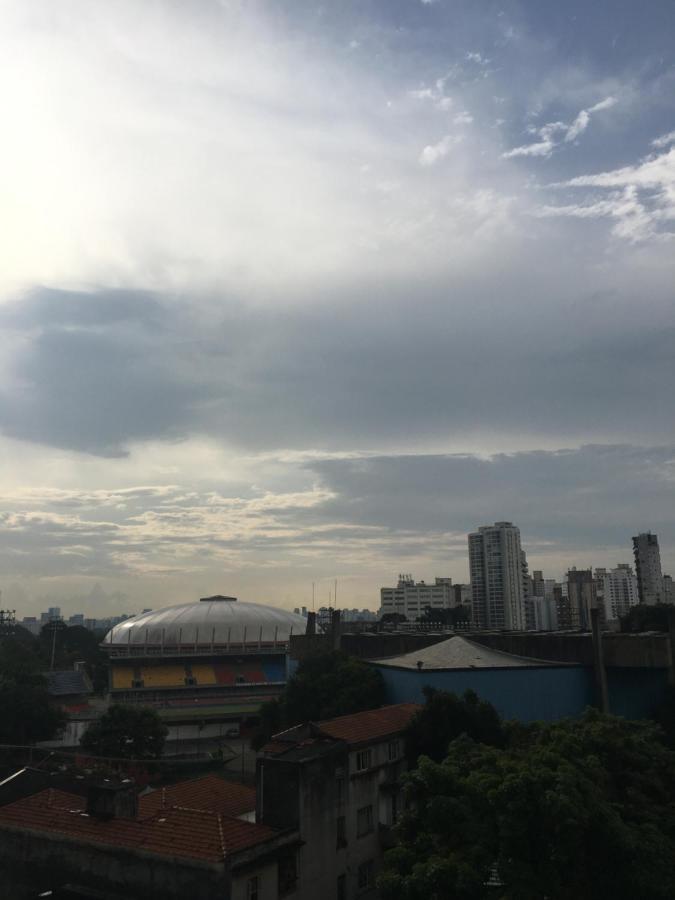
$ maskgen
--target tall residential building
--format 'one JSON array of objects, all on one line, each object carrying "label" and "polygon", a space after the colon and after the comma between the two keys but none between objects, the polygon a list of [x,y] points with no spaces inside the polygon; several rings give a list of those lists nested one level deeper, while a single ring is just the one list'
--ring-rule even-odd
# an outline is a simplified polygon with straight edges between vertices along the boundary
[{"label": "tall residential building", "polygon": [[663,602],[663,581],[658,540],[657,535],[647,532],[632,537],[639,597],[640,603],[651,605]]},{"label": "tall residential building", "polygon": [[484,628],[522,630],[526,627],[524,596],[523,559],[519,529],[510,522],[498,522],[493,525],[479,527],[478,531],[468,535],[470,569],[472,593],[472,613],[474,625]]},{"label": "tall residential building", "polygon": [[639,600],[637,579],[629,563],[621,563],[609,572],[605,569],[596,569],[595,573],[598,602],[604,604],[605,613],[608,620],[616,620],[626,615],[632,606],[636,605]]},{"label": "tall residential building", "polygon": [[663,587],[664,591],[663,602],[666,603],[671,604],[675,603],[675,595],[672,575],[667,574],[663,574]]},{"label": "tall residential building", "polygon": [[599,606],[597,596],[597,585],[591,569],[585,570],[578,570],[574,567],[567,572],[567,595],[564,615],[559,614],[560,627],[571,628],[579,628],[583,630],[591,630],[591,609],[596,608],[600,610],[600,619],[605,620],[604,607]]},{"label": "tall residential building", "polygon": [[555,591],[555,579],[544,579],[542,570],[535,570],[530,581],[530,602],[532,610],[534,631],[553,631],[558,629],[557,605]]},{"label": "tall residential building", "polygon": [[427,607],[434,609],[442,609],[453,608],[456,604],[451,578],[435,578],[434,584],[428,584],[423,581],[416,583],[411,575],[401,574],[396,588],[381,588],[381,603],[380,614],[393,613],[401,613],[410,621],[414,621],[423,615]]}]

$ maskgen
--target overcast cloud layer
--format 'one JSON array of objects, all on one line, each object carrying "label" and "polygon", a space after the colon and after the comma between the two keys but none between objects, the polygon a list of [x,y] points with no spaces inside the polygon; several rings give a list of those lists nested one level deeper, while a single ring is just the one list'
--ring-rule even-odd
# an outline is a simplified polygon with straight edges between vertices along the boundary
[{"label": "overcast cloud layer", "polygon": [[57,600],[67,611],[133,610],[219,591],[286,606],[307,603],[316,580],[322,601],[337,577],[343,604],[377,607],[379,587],[402,571],[467,580],[466,531],[500,518],[519,523],[532,566],[558,578],[569,565],[609,565],[630,560],[630,535],[649,528],[659,533],[666,571],[675,569],[675,7],[667,0],[639,10],[630,2],[552,4],[403,0],[333,4],[279,3],[0,0],[0,92],[5,124],[0,153],[0,330],[0,532],[3,602],[29,614]]}]

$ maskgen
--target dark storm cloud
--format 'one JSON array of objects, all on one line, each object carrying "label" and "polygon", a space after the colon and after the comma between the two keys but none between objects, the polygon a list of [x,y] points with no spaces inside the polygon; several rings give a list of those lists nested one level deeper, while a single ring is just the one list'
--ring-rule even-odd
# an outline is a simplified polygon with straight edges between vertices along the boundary
[{"label": "dark storm cloud", "polygon": [[402,456],[328,460],[312,463],[310,468],[320,476],[323,486],[335,494],[335,498],[307,511],[308,519],[348,520],[354,524],[387,527],[418,533],[446,531],[466,533],[480,525],[503,519],[515,521],[521,528],[525,541],[549,543],[557,548],[613,547],[623,545],[630,558],[630,536],[638,531],[651,529],[658,532],[671,560],[675,561],[675,530],[672,513],[675,496],[675,446],[648,448],[616,445],[612,446],[587,446],[571,450],[527,452],[498,455],[485,459],[467,455]]},{"label": "dark storm cloud", "polygon": [[87,295],[40,291],[2,310],[2,328],[13,337],[8,379],[3,387],[0,423],[6,435],[102,455],[121,455],[130,442],[148,439],[179,439],[190,434],[207,434],[247,449],[386,447],[390,441],[400,445],[417,436],[450,440],[466,432],[497,429],[512,437],[522,431],[562,439],[631,440],[636,433],[662,440],[672,433],[675,398],[670,388],[675,376],[674,333],[666,314],[651,319],[625,313],[626,303],[615,301],[623,316],[618,326],[606,298],[600,314],[589,304],[559,302],[554,308],[495,304],[485,291],[468,289],[459,302],[430,293],[410,305],[377,295],[359,304],[252,310],[233,302],[213,302],[203,309],[147,295],[103,291]]}]

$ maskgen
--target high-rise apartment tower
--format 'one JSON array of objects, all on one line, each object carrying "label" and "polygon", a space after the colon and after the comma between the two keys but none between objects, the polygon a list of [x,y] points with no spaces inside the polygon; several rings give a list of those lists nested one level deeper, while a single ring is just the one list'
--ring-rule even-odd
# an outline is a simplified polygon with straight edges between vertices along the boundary
[{"label": "high-rise apartment tower", "polygon": [[632,538],[635,561],[635,567],[638,585],[638,591],[640,603],[651,605],[663,602],[663,580],[658,540],[657,535],[649,532],[639,534]]},{"label": "high-rise apartment tower", "polygon": [[477,532],[468,535],[473,624],[478,627],[511,630],[523,630],[526,626],[524,596],[524,557],[521,547],[519,529],[510,522],[498,522],[493,525],[480,527]]}]

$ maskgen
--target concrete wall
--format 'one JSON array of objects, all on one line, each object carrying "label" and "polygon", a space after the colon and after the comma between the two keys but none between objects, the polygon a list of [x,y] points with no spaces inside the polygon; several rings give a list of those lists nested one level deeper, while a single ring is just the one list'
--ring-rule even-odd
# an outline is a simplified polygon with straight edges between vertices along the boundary
[{"label": "concrete wall", "polygon": [[413,702],[424,702],[423,690],[425,686],[461,694],[468,689],[475,691],[479,696],[493,704],[502,717],[526,722],[538,720],[551,720],[577,715],[594,702],[592,671],[581,667],[517,669],[488,669],[435,671],[421,672],[411,669],[399,669],[377,666],[385,681],[388,703]]},{"label": "concrete wall", "polygon": [[[539,720],[552,721],[568,716],[579,716],[586,707],[596,704],[593,671],[591,667],[489,669],[481,670],[418,671],[377,666],[385,679],[388,703],[411,702],[424,702],[423,688],[427,686],[460,694],[469,689],[473,690],[482,698],[493,704],[502,717],[527,722]],[[648,718],[665,696],[668,680],[668,669],[613,667],[607,669],[610,712],[628,718]]]}]

